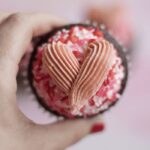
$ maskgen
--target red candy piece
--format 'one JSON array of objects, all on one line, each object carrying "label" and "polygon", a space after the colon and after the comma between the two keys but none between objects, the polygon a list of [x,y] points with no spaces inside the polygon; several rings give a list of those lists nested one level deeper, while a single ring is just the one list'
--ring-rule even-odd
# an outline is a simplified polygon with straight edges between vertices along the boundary
[{"label": "red candy piece", "polygon": [[90,99],[89,102],[90,106],[94,106],[95,104],[94,100],[92,99]]},{"label": "red candy piece", "polygon": [[98,30],[100,29],[96,29],[93,33],[94,33],[94,35],[99,37],[103,37],[103,33],[100,31]]},{"label": "red candy piece", "polygon": [[78,38],[76,36],[72,35],[70,38],[70,41],[73,43],[77,43],[78,42]]},{"label": "red candy piece", "polygon": [[78,58],[82,57],[82,53],[76,50],[72,52],[74,53],[72,54],[74,54],[76,58]]}]

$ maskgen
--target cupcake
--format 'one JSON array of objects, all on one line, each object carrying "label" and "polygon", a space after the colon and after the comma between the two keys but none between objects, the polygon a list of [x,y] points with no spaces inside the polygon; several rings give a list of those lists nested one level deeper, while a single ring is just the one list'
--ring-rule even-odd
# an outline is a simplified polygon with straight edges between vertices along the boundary
[{"label": "cupcake", "polygon": [[18,67],[17,79],[17,83],[18,87],[22,89],[23,87],[23,89],[28,86],[27,77],[27,71],[28,67],[31,54],[33,50],[33,45],[31,45],[33,44],[29,45],[19,64],[18,66],[19,68]]},{"label": "cupcake", "polygon": [[114,5],[110,7],[94,7],[90,9],[87,15],[87,18],[92,21],[95,21],[102,24],[106,24],[104,25],[112,32],[113,36],[120,40],[123,44],[125,47],[130,48],[132,44],[133,40],[133,33],[131,21],[131,15],[129,15],[125,6],[121,5]]},{"label": "cupcake", "polygon": [[71,24],[55,29],[51,32],[39,38],[39,42],[37,43],[31,56],[28,72],[28,77],[33,91],[37,99],[44,108],[49,111],[57,115],[69,118],[84,117],[90,117],[103,112],[107,110],[118,101],[124,90],[126,85],[128,73],[127,63],[126,59],[126,55],[123,47],[119,45],[115,39],[107,33],[104,28],[96,27],[91,25],[81,24]]}]

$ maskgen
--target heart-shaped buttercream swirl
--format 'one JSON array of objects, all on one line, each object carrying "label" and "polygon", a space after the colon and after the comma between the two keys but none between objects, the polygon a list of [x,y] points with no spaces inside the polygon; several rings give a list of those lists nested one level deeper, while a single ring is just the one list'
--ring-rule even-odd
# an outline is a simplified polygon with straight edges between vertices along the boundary
[{"label": "heart-shaped buttercream swirl", "polygon": [[70,92],[73,82],[74,84],[74,80],[75,80],[79,70],[79,64],[77,60],[71,51],[68,49],[66,45],[60,42],[56,42],[58,43],[53,42],[52,44],[47,44],[45,47],[43,55],[43,63],[44,65],[47,69],[50,76],[56,83],[59,87],[60,88],[68,95]]},{"label": "heart-shaped buttercream swirl", "polygon": [[95,94],[101,86],[106,78],[111,66],[112,66],[115,56],[112,44],[105,40],[103,40],[99,42],[93,42],[89,44],[87,49],[85,52],[85,58],[81,67],[80,70],[71,90],[71,96],[70,94],[71,104],[73,106],[81,106],[88,101],[91,97],[95,95]]},{"label": "heart-shaped buttercream swirl", "polygon": [[90,43],[85,51],[85,53],[82,65],[80,66],[78,61],[71,51],[70,51],[66,45],[60,42],[54,42],[51,44],[47,44],[47,45],[44,50],[43,57],[43,65],[47,68],[48,72],[51,77],[62,90],[69,96],[70,100],[70,107],[75,108],[81,107],[84,104],[93,96],[95,95],[95,94],[102,85],[107,76],[108,73],[113,63],[115,56],[113,46],[112,44],[105,40],[104,40],[97,42],[97,41]]}]

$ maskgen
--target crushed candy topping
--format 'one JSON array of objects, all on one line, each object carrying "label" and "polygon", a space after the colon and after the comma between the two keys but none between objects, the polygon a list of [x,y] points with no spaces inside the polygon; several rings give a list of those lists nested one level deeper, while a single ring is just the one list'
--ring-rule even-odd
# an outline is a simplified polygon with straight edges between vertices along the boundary
[{"label": "crushed candy topping", "polygon": [[[124,67],[123,67],[121,59],[117,56],[117,53],[115,53],[116,56],[111,68],[109,70],[106,78],[99,89],[97,90],[96,94],[91,97],[81,108],[78,108],[71,110],[69,106],[70,104],[69,99],[65,92],[60,88],[57,85],[52,79],[49,74],[47,70],[44,66],[42,62],[42,58],[44,50],[44,44],[40,46],[39,45],[37,56],[36,54],[36,59],[33,63],[32,69],[33,77],[33,83],[36,90],[38,94],[42,99],[44,102],[50,109],[55,111],[70,118],[72,118],[75,116],[85,116],[83,117],[90,116],[96,114],[100,111],[102,111],[108,107],[112,102],[117,101],[115,100],[121,96],[118,92],[121,88],[121,84],[124,77]],[[82,64],[84,56],[84,51],[88,46],[88,44],[94,40],[98,41],[105,40],[103,36],[103,34],[100,30],[90,27],[74,26],[76,27],[71,27],[69,30],[65,29],[63,29],[57,32],[54,36],[50,37],[47,44],[50,43],[55,42],[59,42],[59,41],[65,44],[66,44],[69,49],[73,54],[80,64]]]}]

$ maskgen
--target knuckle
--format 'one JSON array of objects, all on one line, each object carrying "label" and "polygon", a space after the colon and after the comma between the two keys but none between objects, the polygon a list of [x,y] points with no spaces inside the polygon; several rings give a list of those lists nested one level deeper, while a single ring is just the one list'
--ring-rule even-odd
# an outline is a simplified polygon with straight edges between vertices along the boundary
[{"label": "knuckle", "polygon": [[26,15],[22,13],[14,13],[10,15],[8,19],[10,21],[14,23],[19,24],[23,22],[24,22],[25,18],[26,20]]}]

